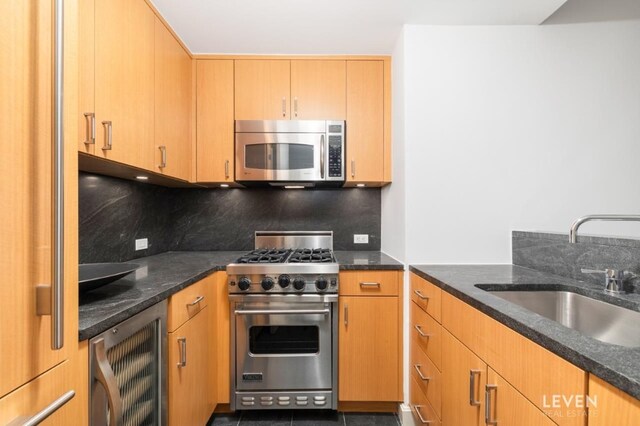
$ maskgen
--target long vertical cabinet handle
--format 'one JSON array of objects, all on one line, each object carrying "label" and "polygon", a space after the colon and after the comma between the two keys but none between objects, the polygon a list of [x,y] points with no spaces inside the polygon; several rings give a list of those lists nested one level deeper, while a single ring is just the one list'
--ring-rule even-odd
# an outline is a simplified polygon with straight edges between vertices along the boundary
[{"label": "long vertical cabinet handle", "polygon": [[348,306],[346,303],[344,306],[344,325],[347,326],[348,326]]},{"label": "long vertical cabinet handle", "polygon": [[51,302],[52,328],[52,350],[61,350],[64,345],[64,215],[64,114],[63,108],[64,54],[64,0],[55,0],[54,5],[54,116],[53,142],[54,170],[53,183],[54,187],[53,238],[53,281]]},{"label": "long vertical cabinet handle", "polygon": [[42,422],[58,410],[63,406],[75,396],[75,390],[70,390],[61,396],[46,407],[43,410],[31,417],[26,419],[22,417],[14,420],[6,426],[36,426]]},{"label": "long vertical cabinet handle", "polygon": [[491,390],[495,390],[497,394],[497,385],[493,385],[487,384],[485,387],[485,421],[486,425],[497,425],[498,421],[491,418]]},{"label": "long vertical cabinet handle", "polygon": [[325,175],[325,134],[321,135],[320,152],[320,169],[321,179],[324,179]]},{"label": "long vertical cabinet handle", "polygon": [[86,124],[86,128],[85,133],[86,139],[83,143],[87,145],[95,144],[95,113],[84,113]]},{"label": "long vertical cabinet handle", "polygon": [[225,160],[225,178],[228,179],[229,177],[229,160]]},{"label": "long vertical cabinet handle", "polygon": [[476,399],[475,396],[476,380],[476,376],[479,376],[481,373],[481,371],[472,369],[470,372],[469,396],[470,405],[473,406],[479,406],[481,405],[481,401]]},{"label": "long vertical cabinet handle", "polygon": [[187,341],[186,337],[181,337],[177,339],[177,340],[179,344],[180,354],[180,361],[177,363],[178,367],[186,367],[187,365],[187,352],[186,354],[187,346]]},{"label": "long vertical cabinet handle", "polygon": [[286,99],[284,96],[282,99],[282,116],[285,117],[286,117]]},{"label": "long vertical cabinet handle", "polygon": [[102,148],[103,151],[111,150],[112,148],[112,122],[110,121],[103,121],[102,123],[104,127],[105,134],[104,139],[104,144]]},{"label": "long vertical cabinet handle", "polygon": [[297,117],[298,115],[298,101],[297,97],[294,97],[294,116]]},{"label": "long vertical cabinet handle", "polygon": [[355,177],[355,172],[356,168],[355,167],[355,160],[352,159],[351,162],[351,175],[354,179]]},{"label": "long vertical cabinet handle", "polygon": [[101,338],[93,342],[93,349],[96,363],[94,373],[99,383],[101,383],[106,391],[109,405],[109,426],[123,426],[123,408],[119,390],[114,373],[108,361],[106,354],[104,339]]},{"label": "long vertical cabinet handle", "polygon": [[163,145],[158,147],[161,153],[161,162],[158,167],[161,168],[166,168],[167,164],[167,153],[166,146]]}]

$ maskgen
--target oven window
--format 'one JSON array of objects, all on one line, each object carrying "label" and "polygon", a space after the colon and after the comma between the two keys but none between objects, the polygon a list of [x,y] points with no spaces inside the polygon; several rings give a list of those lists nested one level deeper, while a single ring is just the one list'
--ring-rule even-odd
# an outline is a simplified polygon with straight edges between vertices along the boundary
[{"label": "oven window", "polygon": [[318,326],[253,326],[249,328],[249,345],[250,353],[255,354],[311,354],[319,352],[319,330]]},{"label": "oven window", "polygon": [[314,169],[314,146],[305,144],[285,143],[266,143],[262,144],[253,144],[245,146],[245,167],[249,168],[265,170],[287,170],[310,169]]}]

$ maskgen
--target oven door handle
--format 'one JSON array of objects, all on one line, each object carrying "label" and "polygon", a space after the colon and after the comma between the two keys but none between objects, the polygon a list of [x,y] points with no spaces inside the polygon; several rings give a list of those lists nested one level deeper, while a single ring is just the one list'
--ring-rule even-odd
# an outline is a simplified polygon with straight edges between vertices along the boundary
[{"label": "oven door handle", "polygon": [[290,310],[292,309],[284,310],[273,309],[257,310],[236,310],[233,312],[237,315],[297,315],[316,314],[329,315],[332,311],[328,309],[314,310]]}]

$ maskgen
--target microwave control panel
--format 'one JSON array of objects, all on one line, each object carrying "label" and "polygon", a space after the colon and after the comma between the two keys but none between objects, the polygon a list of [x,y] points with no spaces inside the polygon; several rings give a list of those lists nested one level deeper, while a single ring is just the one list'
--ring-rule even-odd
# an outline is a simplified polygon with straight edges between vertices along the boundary
[{"label": "microwave control panel", "polygon": [[340,180],[344,179],[344,122],[329,122],[327,126],[328,152],[328,178],[331,179]]}]

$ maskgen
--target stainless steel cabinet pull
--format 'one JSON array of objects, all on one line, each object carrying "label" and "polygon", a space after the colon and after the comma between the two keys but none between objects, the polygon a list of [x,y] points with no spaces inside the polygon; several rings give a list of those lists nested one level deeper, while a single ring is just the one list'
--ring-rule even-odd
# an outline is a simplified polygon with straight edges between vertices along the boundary
[{"label": "stainless steel cabinet pull", "polygon": [[22,417],[14,420],[6,426],[35,426],[39,424],[63,406],[75,396],[75,392],[76,391],[72,390],[67,392],[46,407],[41,411],[35,415],[31,417],[26,419]]},{"label": "stainless steel cabinet pull", "polygon": [[296,96],[294,99],[294,114],[296,118],[298,115],[298,101]]},{"label": "stainless steel cabinet pull", "polygon": [[420,420],[421,424],[429,424],[433,422],[430,420],[425,420],[420,411],[420,409],[424,407],[425,406],[419,405],[414,405],[414,408]]},{"label": "stainless steel cabinet pull", "polygon": [[166,168],[167,164],[167,153],[166,146],[163,145],[158,147],[161,153],[161,162],[159,166],[157,167],[162,168]]},{"label": "stainless steel cabinet pull", "polygon": [[84,113],[86,124],[86,132],[85,130],[86,139],[83,143],[87,145],[91,144],[95,144],[95,113]]},{"label": "stainless steel cabinet pull", "polygon": [[433,335],[425,333],[420,325],[415,325],[414,327],[417,331],[421,337],[426,337],[424,338],[430,337]]},{"label": "stainless steel cabinet pull", "polygon": [[112,148],[112,122],[110,121],[103,121],[102,123],[104,127],[105,134],[104,138],[104,144],[102,148],[103,151],[111,150]]},{"label": "stainless steel cabinet pull", "polygon": [[480,375],[481,374],[481,370],[476,370],[472,369],[471,371],[470,369],[470,378],[469,395],[470,405],[473,406],[480,406],[481,402],[481,401],[475,399],[476,377]]},{"label": "stainless steel cabinet pull", "polygon": [[178,367],[186,367],[187,365],[187,356],[186,352],[187,348],[186,343],[187,345],[187,341],[186,337],[181,337],[177,339],[179,345],[180,353],[180,360],[177,364]]},{"label": "stainless steel cabinet pull", "polygon": [[348,326],[348,306],[346,303],[344,306],[344,325],[347,326]]},{"label": "stainless steel cabinet pull", "polygon": [[109,407],[109,425],[119,426],[123,426],[123,408],[119,390],[115,376],[107,358],[104,339],[100,338],[93,343],[93,348],[96,363],[95,368],[95,376],[99,383],[105,388],[107,395]]},{"label": "stainless steel cabinet pull", "polygon": [[197,296],[195,300],[194,301],[187,304],[187,306],[194,306],[198,304],[203,300],[205,299],[205,296]]},{"label": "stainless steel cabinet pull", "polygon": [[351,176],[354,177],[355,177],[355,160],[352,159],[351,162]]},{"label": "stainless steel cabinet pull", "polygon": [[321,148],[320,157],[320,169],[321,179],[324,179],[325,169],[325,136],[321,134],[321,141],[320,150]]},{"label": "stainless steel cabinet pull", "polygon": [[377,282],[360,282],[359,285],[363,288],[369,287],[380,288],[381,286],[381,284]]},{"label": "stainless steel cabinet pull", "polygon": [[415,364],[414,367],[422,381],[429,381],[430,379],[430,377],[424,376],[421,371],[421,365],[417,364]]},{"label": "stainless steel cabinet pull", "polygon": [[282,99],[282,113],[283,117],[286,117],[286,99],[284,96]]},{"label": "stainless steel cabinet pull", "polygon": [[418,290],[414,290],[414,292],[420,299],[424,300],[428,300],[429,298],[430,297],[426,296],[423,294]]},{"label": "stainless steel cabinet pull", "polygon": [[53,350],[60,350],[64,345],[64,213],[64,111],[63,92],[64,70],[64,0],[55,0],[54,5],[54,93],[53,101],[54,105],[53,154],[53,183],[54,187],[53,194],[54,203],[53,224],[53,281],[51,303],[52,342],[51,346]]},{"label": "stainless steel cabinet pull", "polygon": [[299,315],[312,314],[317,314],[326,315],[330,314],[330,309],[314,310],[295,310],[291,309],[287,310],[277,310],[235,310],[234,313],[238,315],[282,315],[295,314]]},{"label": "stainless steel cabinet pull", "polygon": [[488,383],[485,387],[485,421],[486,425],[496,425],[498,424],[497,420],[491,419],[491,391],[495,389],[497,393],[497,385],[490,385]]},{"label": "stainless steel cabinet pull", "polygon": [[229,178],[229,160],[225,160],[225,178]]}]

